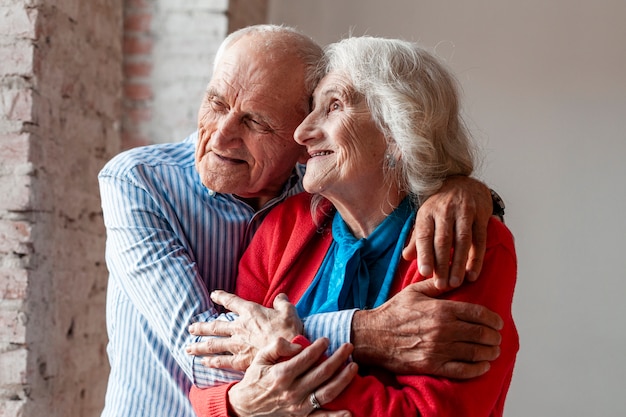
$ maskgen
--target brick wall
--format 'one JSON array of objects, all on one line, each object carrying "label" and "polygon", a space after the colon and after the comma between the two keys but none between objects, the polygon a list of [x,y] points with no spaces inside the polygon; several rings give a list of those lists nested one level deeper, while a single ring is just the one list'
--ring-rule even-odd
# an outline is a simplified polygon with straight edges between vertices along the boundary
[{"label": "brick wall", "polygon": [[103,261],[104,238],[96,176],[103,164],[120,149],[119,125],[122,76],[121,63],[122,4],[105,0],[44,0],[38,1],[0,0],[0,217],[0,416],[97,416],[102,407],[108,367],[105,352],[104,302],[107,272]]},{"label": "brick wall", "polygon": [[197,110],[209,76],[213,57],[218,45],[227,33],[228,0],[179,1],[175,0],[127,0],[125,4],[124,64],[125,76],[123,132],[123,147],[128,148],[149,143],[179,141],[195,130]]},{"label": "brick wall", "polygon": [[195,115],[210,72],[210,66],[215,50],[229,29],[265,21],[266,1],[244,2],[220,0],[127,0],[123,3],[104,0],[0,0],[0,417],[98,416],[102,409],[108,372],[104,307],[107,275],[104,259],[104,231],[96,176],[102,165],[123,148],[157,141],[178,140],[195,128]]},{"label": "brick wall", "polygon": [[122,127],[123,148],[153,143],[179,141],[196,129],[196,116],[206,85],[210,78],[214,54],[226,34],[241,27],[266,22],[267,0],[188,0],[183,2],[176,0],[125,0],[124,35],[124,113]]}]

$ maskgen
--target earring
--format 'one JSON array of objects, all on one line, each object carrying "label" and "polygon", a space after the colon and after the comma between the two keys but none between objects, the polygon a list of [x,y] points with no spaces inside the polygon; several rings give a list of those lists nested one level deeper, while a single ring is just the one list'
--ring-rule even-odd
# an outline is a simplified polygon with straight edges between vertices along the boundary
[{"label": "earring", "polygon": [[395,168],[397,164],[397,160],[390,154],[386,154],[385,157],[387,162],[387,166],[390,168]]}]

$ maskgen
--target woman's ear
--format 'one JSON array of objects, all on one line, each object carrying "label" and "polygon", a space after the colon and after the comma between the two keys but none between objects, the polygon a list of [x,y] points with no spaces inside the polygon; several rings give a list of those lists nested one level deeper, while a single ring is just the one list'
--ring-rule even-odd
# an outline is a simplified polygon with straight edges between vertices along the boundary
[{"label": "woman's ear", "polygon": [[399,148],[395,142],[395,141],[387,139],[387,151],[385,155],[389,167],[395,167],[402,158],[402,155]]}]

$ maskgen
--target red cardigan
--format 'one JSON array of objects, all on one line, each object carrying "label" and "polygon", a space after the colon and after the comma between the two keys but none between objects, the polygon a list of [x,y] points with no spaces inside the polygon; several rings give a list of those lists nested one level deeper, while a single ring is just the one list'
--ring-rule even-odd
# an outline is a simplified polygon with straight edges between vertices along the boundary
[{"label": "red cardigan", "polygon": [[[323,406],[329,410],[349,410],[353,416],[403,416],[416,415],[428,417],[457,416],[472,417],[502,416],[505,398],[511,379],[516,355],[519,347],[518,336],[511,314],[511,308],[516,277],[516,259],[513,238],[508,229],[498,220],[493,219],[489,222],[486,254],[481,275],[475,283],[465,283],[459,288],[445,294],[443,298],[481,304],[498,313],[504,321],[500,357],[494,361],[486,374],[470,380],[457,380],[421,375],[395,375],[381,368],[360,368],[359,374],[336,400]],[[300,194],[289,199],[277,207],[267,216],[240,262],[236,293],[241,297],[271,307],[276,294],[286,293],[291,301],[296,303],[313,279],[332,241],[329,217],[317,219],[326,223],[320,228],[313,223],[310,212],[310,194]],[[232,384],[202,390],[192,387],[190,399],[198,416],[228,416],[227,392]],[[402,260],[390,296],[411,283],[423,280],[417,270],[417,263]]]}]

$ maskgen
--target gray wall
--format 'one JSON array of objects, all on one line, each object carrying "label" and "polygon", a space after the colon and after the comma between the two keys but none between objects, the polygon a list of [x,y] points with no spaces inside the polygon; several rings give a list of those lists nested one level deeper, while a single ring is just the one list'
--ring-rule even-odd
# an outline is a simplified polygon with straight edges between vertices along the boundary
[{"label": "gray wall", "polygon": [[478,176],[498,191],[507,202],[507,222],[516,237],[519,265],[518,284],[513,308],[521,338],[521,347],[505,413],[506,417],[603,416],[623,416],[626,409],[626,323],[626,307],[622,300],[626,292],[626,219],[626,165],[622,160],[626,152],[626,1],[622,0],[563,0],[489,1],[485,0],[433,2],[409,0],[317,0],[269,0],[269,21],[295,25],[322,43],[333,42],[349,32],[405,38],[435,49],[454,69],[464,89],[466,110],[475,135],[484,150],[484,163]]}]

